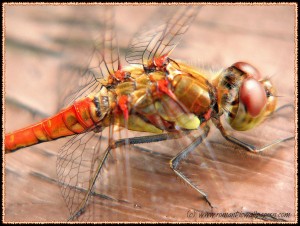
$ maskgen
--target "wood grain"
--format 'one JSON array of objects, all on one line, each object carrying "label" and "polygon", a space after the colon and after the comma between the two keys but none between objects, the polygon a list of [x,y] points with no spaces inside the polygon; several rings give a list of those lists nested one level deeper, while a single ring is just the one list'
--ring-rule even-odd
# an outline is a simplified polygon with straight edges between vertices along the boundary
[{"label": "wood grain", "polygon": [[[210,200],[216,208],[212,209],[214,213],[250,213],[257,212],[256,219],[239,216],[226,217],[222,216],[204,217],[198,215],[203,212],[211,212],[210,208],[198,194],[178,179],[169,167],[169,160],[179,152],[188,140],[143,145],[129,150],[117,150],[105,169],[102,194],[111,199],[100,197],[94,205],[95,220],[114,222],[186,222],[254,222],[279,220],[296,221],[296,157],[295,141],[290,141],[279,145],[260,155],[249,154],[224,140],[216,129],[212,128],[206,142],[198,147],[194,154],[188,157],[182,165],[182,170],[207,193]],[[246,61],[252,63],[266,76],[271,76],[279,94],[279,106],[295,101],[295,12],[295,5],[208,5],[203,8],[181,43],[172,54],[173,58],[182,59],[196,66],[210,65],[214,68],[227,67],[237,61]],[[5,5],[5,98],[5,131],[8,132],[38,121],[45,115],[53,115],[57,103],[56,88],[60,78],[55,74],[55,68],[59,65],[58,48],[51,40],[59,34],[62,28],[57,25],[67,9],[63,6],[37,6]],[[24,149],[4,157],[5,163],[4,186],[5,190],[4,209],[4,222],[28,222],[65,221],[69,214],[60,192],[56,174],[56,158],[61,142],[56,141]],[[294,109],[290,108],[279,113],[251,132],[241,133],[233,132],[241,139],[260,146],[279,138],[293,136],[295,130]],[[125,49],[134,32],[153,14],[158,6],[116,6],[116,24],[121,50]],[[277,219],[263,216],[263,213],[289,213],[290,217],[277,216]],[[125,166],[128,171],[125,175],[118,165]],[[127,160],[117,157],[127,155]]]}]

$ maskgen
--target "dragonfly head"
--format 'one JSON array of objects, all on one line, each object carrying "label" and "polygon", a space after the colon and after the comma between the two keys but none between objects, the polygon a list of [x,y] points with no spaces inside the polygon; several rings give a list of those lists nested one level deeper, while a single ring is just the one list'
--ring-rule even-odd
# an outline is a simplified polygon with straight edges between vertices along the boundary
[{"label": "dragonfly head", "polygon": [[225,114],[226,121],[228,122],[233,129],[241,131],[248,130],[258,125],[269,115],[276,109],[276,92],[270,80],[268,79],[263,79],[257,69],[245,62],[237,62],[222,72],[217,84],[218,100],[219,105]]}]

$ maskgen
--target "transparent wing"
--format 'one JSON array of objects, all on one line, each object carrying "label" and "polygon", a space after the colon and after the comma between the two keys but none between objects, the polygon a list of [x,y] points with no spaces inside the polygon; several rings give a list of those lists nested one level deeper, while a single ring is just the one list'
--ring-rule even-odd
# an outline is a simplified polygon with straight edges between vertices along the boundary
[{"label": "transparent wing", "polygon": [[[61,149],[58,155],[57,166],[57,171],[58,179],[61,184],[62,195],[63,195],[71,216],[75,214],[79,207],[82,202],[84,202],[86,195],[89,190],[90,182],[101,159],[103,152],[100,151],[105,149],[104,144],[102,144],[106,142],[101,142],[102,137],[100,133],[95,133],[92,131],[82,134],[76,135],[69,139]],[[100,174],[97,180],[100,180]]]},{"label": "transparent wing", "polygon": [[114,25],[114,14],[113,7],[104,7],[94,6],[92,7],[86,7],[74,8],[68,18],[66,18],[67,23],[66,32],[69,34],[64,34],[63,38],[56,40],[63,44],[62,57],[64,59],[58,71],[58,75],[60,79],[58,87],[59,98],[58,109],[71,104],[76,100],[87,95],[92,92],[100,89],[102,85],[106,83],[108,76],[113,74],[120,66],[120,61],[116,35]]},{"label": "transparent wing", "polygon": [[[164,6],[166,7],[161,7],[158,11],[142,29],[136,33],[129,46],[129,49],[126,55],[126,61],[131,64],[140,64],[147,68],[148,64],[153,58],[165,55],[169,55],[171,51],[175,48],[180,41],[183,35],[188,29],[190,25],[195,18],[201,6],[184,6],[168,7]],[[166,17],[163,15],[169,15]]]},{"label": "transparent wing", "polygon": [[[95,6],[91,7],[83,7],[70,9],[71,13],[65,19],[68,35],[56,40],[63,45],[62,56],[65,60],[62,63],[59,69],[59,80],[58,91],[59,97],[58,108],[60,109],[71,104],[78,99],[86,96],[93,92],[100,90],[102,86],[106,84],[108,77],[113,74],[120,66],[120,62],[116,36],[114,29],[114,13],[112,7],[102,7]],[[90,187],[90,182],[93,177],[101,159],[104,151],[107,147],[107,136],[103,137],[101,132],[95,132],[91,130],[85,133],[72,136],[71,138],[65,138],[66,142],[61,148],[58,155],[57,166],[57,171],[58,179],[61,185],[62,193],[68,208],[71,216],[77,212],[79,207],[88,196],[88,204],[94,196],[86,195]],[[93,186],[91,192],[93,194],[95,187]],[[100,180],[100,174],[96,179]]]}]

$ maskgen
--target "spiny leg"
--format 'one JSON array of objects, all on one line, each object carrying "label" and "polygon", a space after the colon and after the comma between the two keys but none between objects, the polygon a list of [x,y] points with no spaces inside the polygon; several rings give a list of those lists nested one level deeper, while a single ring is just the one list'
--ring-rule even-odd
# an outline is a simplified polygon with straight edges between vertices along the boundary
[{"label": "spiny leg", "polygon": [[174,139],[178,139],[190,133],[192,131],[184,131],[186,132],[176,133],[166,133],[162,134],[145,136],[128,138],[120,139],[115,142],[115,147],[119,147],[123,145],[128,142],[128,144],[140,144],[147,143],[158,142],[166,140]]},{"label": "spiny leg", "polygon": [[103,157],[98,167],[97,168],[95,175],[90,182],[90,184],[86,194],[84,198],[78,208],[73,215],[69,217],[67,221],[69,221],[73,220],[78,217],[83,213],[89,197],[92,192],[92,189],[101,170],[106,160],[109,153],[112,148],[111,145],[109,145],[105,152]]},{"label": "spiny leg", "polygon": [[284,105],[279,107],[274,111],[272,115],[275,113],[277,113],[283,109],[287,108],[291,108],[294,109],[294,105],[292,104],[286,104]]},{"label": "spiny leg", "polygon": [[83,200],[76,211],[75,212],[72,216],[68,218],[68,221],[74,220],[78,217],[83,213],[87,203],[89,197],[92,192],[92,190],[97,179],[100,174],[102,168],[111,150],[116,148],[122,146],[129,144],[138,144],[156,142],[172,139],[176,139],[181,138],[181,137],[190,133],[190,131],[186,131],[185,133],[170,133],[155,135],[146,136],[129,138],[120,139],[114,142],[108,146],[100,163],[96,170],[95,174],[92,178],[90,182],[89,187]]},{"label": "spiny leg", "polygon": [[294,137],[289,137],[272,141],[271,143],[264,146],[260,148],[255,147],[255,146],[242,141],[234,137],[229,135],[222,125],[220,119],[214,118],[212,118],[212,120],[214,124],[219,130],[224,138],[230,142],[231,142],[240,146],[248,151],[255,153],[258,153],[263,151],[277,144],[290,140],[294,139]]},{"label": "spiny leg", "polygon": [[291,108],[291,110],[294,110],[295,107],[294,104],[293,104],[289,103],[291,104],[286,104],[279,107],[274,110],[267,118],[268,119],[276,117],[278,117],[278,113],[287,108]]},{"label": "spiny leg", "polygon": [[188,146],[174,157],[175,158],[171,159],[170,164],[171,169],[182,179],[189,185],[203,196],[205,200],[209,205],[212,209],[213,207],[209,200],[208,199],[206,194],[195,185],[193,184],[191,180],[190,180],[182,173],[177,169],[179,164],[181,161],[182,160],[187,157],[187,155],[193,151],[197,146],[203,142],[203,140],[207,137],[210,128],[207,125],[204,129],[204,133],[200,136]]}]

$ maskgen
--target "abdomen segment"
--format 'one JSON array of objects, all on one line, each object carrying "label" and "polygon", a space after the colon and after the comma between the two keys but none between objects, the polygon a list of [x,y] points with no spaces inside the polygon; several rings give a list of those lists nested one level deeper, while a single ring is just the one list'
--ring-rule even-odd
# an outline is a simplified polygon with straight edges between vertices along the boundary
[{"label": "abdomen segment", "polygon": [[69,107],[63,110],[54,116],[50,118],[46,119],[41,122],[5,135],[5,152],[8,153],[16,150],[22,148],[33,145],[39,143],[48,141],[71,135],[85,132],[88,129],[92,127],[97,123],[94,117],[92,117],[93,113],[90,111],[95,108],[93,101],[91,98],[88,97],[75,103]]}]

